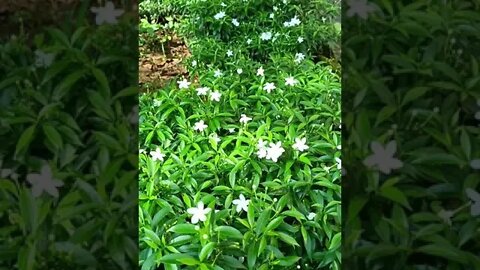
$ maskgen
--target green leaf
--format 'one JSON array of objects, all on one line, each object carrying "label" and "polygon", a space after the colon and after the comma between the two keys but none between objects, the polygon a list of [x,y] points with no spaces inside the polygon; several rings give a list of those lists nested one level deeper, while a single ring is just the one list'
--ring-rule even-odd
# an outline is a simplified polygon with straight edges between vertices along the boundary
[{"label": "green leaf", "polygon": [[211,242],[202,247],[202,248],[199,254],[199,258],[201,262],[208,258],[213,251],[216,245],[216,243]]},{"label": "green leaf", "polygon": [[52,126],[48,124],[46,124],[42,126],[42,127],[45,134],[50,143],[57,149],[61,149],[63,145],[63,141],[61,136],[59,132]]},{"label": "green leaf", "polygon": [[239,240],[243,239],[243,234],[237,229],[233,227],[229,226],[219,226],[215,228],[215,231],[218,232],[219,236],[219,238],[223,239],[227,238],[234,239],[239,239]]},{"label": "green leaf", "polygon": [[35,130],[36,126],[34,125],[33,125],[24,130],[18,141],[16,145],[15,152],[15,156],[16,156],[20,153],[24,153],[28,148],[30,144],[33,139],[33,137]]},{"label": "green leaf", "polygon": [[285,233],[281,232],[276,232],[276,233],[282,241],[288,244],[295,246],[300,246],[295,239],[291,236]]},{"label": "green leaf", "polygon": [[270,219],[270,217],[271,209],[269,208],[267,209],[265,209],[260,215],[256,223],[256,230],[255,230],[257,235],[264,231],[265,227]]},{"label": "green leaf", "polygon": [[339,248],[341,244],[341,233],[338,233],[334,235],[334,236],[331,240],[330,244],[328,248],[329,251],[335,250]]},{"label": "green leaf", "polygon": [[195,229],[195,225],[191,224],[177,224],[166,231],[171,232],[182,234],[195,234],[199,232],[196,230]]},{"label": "green leaf", "polygon": [[156,233],[146,228],[143,228],[146,237],[147,237],[151,240],[156,244],[157,244],[159,247],[162,243],[160,239]]},{"label": "green leaf", "polygon": [[263,231],[264,233],[275,229],[283,222],[284,217],[282,217],[280,216],[270,221],[266,227],[267,228]]},{"label": "green leaf", "polygon": [[301,258],[302,257],[294,256],[286,256],[288,257],[283,257],[273,262],[274,265],[287,266],[291,266],[298,262]]},{"label": "green leaf", "polygon": [[159,262],[163,263],[174,264],[182,264],[191,266],[194,265],[199,265],[200,263],[198,260],[189,255],[180,253],[176,253],[174,254],[169,254],[162,256],[159,260]]},{"label": "green leaf", "polygon": [[411,209],[407,198],[401,190],[397,188],[392,186],[388,186],[380,189],[380,195],[397,203],[399,203],[408,209]]},{"label": "green leaf", "polygon": [[422,253],[437,257],[444,258],[448,260],[454,261],[462,264],[466,262],[466,259],[464,255],[463,257],[462,251],[452,246],[437,243],[435,244],[428,244],[420,247],[415,250],[418,253]]},{"label": "green leaf", "polygon": [[248,222],[251,228],[253,228],[255,223],[255,212],[254,205],[253,203],[249,203],[248,208],[247,219],[248,217]]}]

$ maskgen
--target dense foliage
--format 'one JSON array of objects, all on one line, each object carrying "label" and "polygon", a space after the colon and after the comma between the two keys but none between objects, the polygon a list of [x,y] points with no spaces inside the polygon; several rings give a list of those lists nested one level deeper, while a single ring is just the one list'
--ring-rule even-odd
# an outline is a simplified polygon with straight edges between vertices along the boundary
[{"label": "dense foliage", "polygon": [[480,262],[478,254],[480,239],[479,227],[480,201],[479,188],[480,150],[478,121],[480,92],[479,51],[478,52],[480,22],[478,1],[387,1],[347,1],[343,32],[344,98],[342,119],[346,128],[344,161],[346,172],[343,183],[347,186],[342,195],[345,208],[345,240],[342,253],[346,269],[480,269]]},{"label": "dense foliage", "polygon": [[325,1],[188,1],[181,14],[177,31],[183,35],[193,55],[185,61],[191,76],[177,79],[161,89],[155,88],[154,84],[143,89],[146,93],[140,97],[140,264],[143,270],[159,269],[340,269],[341,222],[340,185],[340,88],[339,75],[319,57],[329,48],[329,42],[336,43],[339,38],[339,27],[335,20],[339,13],[339,5]]},{"label": "dense foliage", "polygon": [[137,124],[131,124],[130,116],[137,120],[137,113],[131,114],[136,104],[137,46],[136,18],[125,14],[121,22],[115,25],[94,25],[86,19],[91,7],[85,1],[75,17],[78,21],[70,19],[60,27],[50,27],[39,33],[22,33],[22,35],[5,37],[0,46],[0,105],[1,162],[0,176],[0,269],[133,269],[138,261],[136,208],[137,190],[136,174]]}]

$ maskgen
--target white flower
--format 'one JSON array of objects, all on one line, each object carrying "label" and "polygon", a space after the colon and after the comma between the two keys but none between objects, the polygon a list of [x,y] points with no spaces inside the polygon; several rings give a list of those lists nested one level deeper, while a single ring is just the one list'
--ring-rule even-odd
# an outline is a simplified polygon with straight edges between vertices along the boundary
[{"label": "white flower", "polygon": [[335,160],[337,163],[337,168],[338,170],[342,170],[342,160],[340,158],[336,157],[335,156]]},{"label": "white flower", "polygon": [[151,156],[154,161],[158,160],[163,161],[165,156],[161,151],[160,148],[156,148],[156,150],[155,151],[151,151],[150,154]]},{"label": "white flower", "polygon": [[112,1],[107,1],[104,7],[92,7],[91,10],[94,13],[96,13],[96,24],[99,25],[106,23],[109,24],[113,24],[117,22],[117,17],[123,14],[125,12],[121,9],[115,9],[115,7]]},{"label": "white flower", "polygon": [[269,18],[273,19],[274,17],[274,13],[270,13],[269,16]]},{"label": "white flower", "polygon": [[322,17],[321,19],[324,24],[327,19],[326,17]]},{"label": "white flower", "polygon": [[191,64],[192,64],[193,67],[197,66],[198,62],[195,60],[193,60]]},{"label": "white flower", "polygon": [[443,221],[449,225],[452,225],[451,219],[455,213],[454,211],[449,211],[442,209],[442,210],[437,213],[437,214]]},{"label": "white flower", "polygon": [[227,53],[226,53],[228,57],[234,56],[233,55],[233,51],[232,50],[228,50]]},{"label": "white flower", "polygon": [[307,217],[308,220],[312,220],[316,217],[316,213],[310,212]]},{"label": "white flower", "polygon": [[263,141],[263,139],[260,139],[257,144],[258,151],[257,152],[257,156],[260,158],[265,158],[267,155],[267,146],[268,142]]},{"label": "white flower", "polygon": [[277,6],[273,6],[273,9],[274,11],[278,11],[278,7]]},{"label": "white flower", "polygon": [[292,147],[294,148],[294,149],[299,151],[302,152],[310,148],[306,145],[306,138],[301,138],[303,139],[297,138],[295,140],[295,145],[294,143]]},{"label": "white flower", "polygon": [[230,128],[228,129],[230,133],[234,133],[235,132],[235,128]]},{"label": "white flower", "polygon": [[187,212],[192,215],[191,219],[191,223],[193,224],[197,224],[200,221],[205,222],[207,218],[206,215],[207,214],[211,211],[211,208],[204,208],[204,203],[201,201],[200,201],[197,206],[196,208],[191,208],[187,209]]},{"label": "white flower", "polygon": [[247,39],[246,43],[249,45],[252,43],[252,39]]},{"label": "white flower", "polygon": [[239,119],[240,123],[246,124],[249,122],[247,121],[251,121],[253,119],[249,117],[244,114],[242,114],[240,120]]},{"label": "white flower", "polygon": [[247,212],[248,211],[248,207],[250,200],[246,200],[243,194],[240,194],[239,199],[237,199],[233,200],[233,204],[236,205],[236,210],[237,212],[241,212],[243,210]]},{"label": "white flower", "polygon": [[153,104],[154,107],[158,107],[162,105],[162,101],[158,99],[154,99]]},{"label": "white flower", "polygon": [[291,75],[289,78],[288,76],[285,80],[285,85],[289,86],[293,86],[297,83],[299,82],[293,77]]},{"label": "white flower", "polygon": [[275,87],[274,83],[267,83],[265,84],[263,89],[269,93],[273,90],[277,88]]},{"label": "white flower", "polygon": [[363,19],[366,19],[371,12],[375,11],[376,7],[373,3],[369,3],[368,0],[347,0],[347,5],[348,3],[349,8],[346,13],[348,17],[352,17],[356,15]]},{"label": "white flower", "polygon": [[289,21],[285,21],[284,24],[285,27],[291,27],[299,25],[301,22],[296,15],[294,18],[293,18]]},{"label": "white flower", "polygon": [[210,96],[210,100],[219,102],[220,100],[220,98],[222,94],[218,91],[215,91],[211,93]]},{"label": "white flower", "polygon": [[222,11],[218,13],[213,17],[218,20],[224,18],[226,16],[225,12]]},{"label": "white flower", "polygon": [[63,183],[53,178],[51,170],[48,164],[47,164],[42,167],[40,174],[27,174],[27,180],[32,186],[32,192],[35,197],[40,196],[44,191],[54,197],[58,197],[59,195],[57,188],[63,186]]},{"label": "white flower", "polygon": [[210,89],[211,88],[205,87],[201,87],[196,89],[197,93],[197,95],[206,95]]},{"label": "white flower", "polygon": [[262,149],[266,149],[268,142],[264,141],[262,140],[264,139],[260,139],[257,144],[257,148]]},{"label": "white flower", "polygon": [[260,37],[261,40],[270,40],[272,37],[272,33],[270,32],[263,32]]},{"label": "white flower", "polygon": [[302,53],[296,53],[295,57],[295,61],[296,63],[300,63],[301,61],[305,59],[305,55]]},{"label": "white flower", "polygon": [[239,26],[239,24],[238,20],[234,18],[233,20],[232,18],[232,24],[235,26]]},{"label": "white flower", "polygon": [[339,150],[341,150],[341,145],[337,145],[336,148]]},{"label": "white flower", "polygon": [[369,156],[364,160],[364,164],[370,167],[375,167],[382,172],[386,174],[390,173],[392,169],[396,169],[400,168],[404,165],[400,160],[393,157],[396,151],[396,141],[390,141],[384,148],[380,143],[376,142],[371,142],[371,147],[373,154]]},{"label": "white flower", "polygon": [[215,133],[210,136],[217,144],[221,141],[221,140],[216,133]]},{"label": "white flower", "polygon": [[290,24],[291,26],[295,26],[300,24],[301,22],[296,15],[295,17],[291,19]]},{"label": "white flower", "polygon": [[226,7],[227,6],[223,1],[221,4],[222,7]]},{"label": "white flower", "polygon": [[237,68],[237,73],[240,74],[244,73],[243,72],[243,69],[239,68],[238,70]]},{"label": "white flower", "polygon": [[198,231],[199,229],[200,231],[200,226],[197,225],[193,228]]},{"label": "white flower", "polygon": [[52,53],[46,53],[40,50],[36,50],[35,53],[36,58],[35,61],[35,66],[40,68],[43,67],[49,67],[53,62],[55,55]]},{"label": "white flower", "polygon": [[267,150],[267,154],[266,158],[269,159],[273,160],[271,161],[277,162],[279,157],[280,157],[285,150],[284,149],[281,145],[281,142],[277,142],[276,144],[272,143],[269,144],[269,148]]},{"label": "white flower", "polygon": [[261,67],[257,69],[257,76],[264,76],[264,71],[263,67]]},{"label": "white flower", "polygon": [[261,158],[266,158],[267,154],[267,149],[265,148],[261,148],[263,149],[258,149],[257,154],[258,157]]},{"label": "white flower", "polygon": [[183,81],[177,81],[178,85],[180,89],[188,89],[191,83],[189,82],[185,79],[181,80]]},{"label": "white flower", "polygon": [[217,78],[222,76],[224,74],[218,69],[214,71],[214,77],[216,77]]},{"label": "white flower", "polygon": [[472,200],[471,210],[471,214],[472,216],[476,216],[480,215],[480,194],[474,190],[470,188],[466,188],[466,193],[469,199]]},{"label": "white flower", "polygon": [[303,37],[298,37],[297,40],[298,43],[303,43],[304,39]]},{"label": "white flower", "polygon": [[194,130],[202,131],[206,129],[208,126],[203,122],[205,121],[201,120],[197,122],[196,122],[194,126]]},{"label": "white flower", "polygon": [[480,169],[480,159],[473,159],[475,160],[471,160],[470,165],[472,169]]}]

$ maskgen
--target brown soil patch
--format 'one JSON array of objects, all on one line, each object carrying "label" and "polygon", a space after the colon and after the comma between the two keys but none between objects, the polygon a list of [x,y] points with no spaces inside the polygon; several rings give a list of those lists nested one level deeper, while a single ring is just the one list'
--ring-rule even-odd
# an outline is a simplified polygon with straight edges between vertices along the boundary
[{"label": "brown soil patch", "polygon": [[152,84],[157,87],[161,87],[167,84],[171,80],[178,76],[187,76],[187,69],[182,65],[182,61],[190,55],[188,48],[180,38],[175,35],[172,40],[165,45],[165,54],[162,52],[155,52],[149,51],[144,48],[140,48],[139,73],[139,80],[140,84]]}]

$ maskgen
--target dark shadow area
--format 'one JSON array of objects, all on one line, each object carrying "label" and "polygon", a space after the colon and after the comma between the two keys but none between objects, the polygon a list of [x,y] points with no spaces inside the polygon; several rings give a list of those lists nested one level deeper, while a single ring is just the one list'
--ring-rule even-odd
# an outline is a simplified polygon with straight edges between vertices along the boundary
[{"label": "dark shadow area", "polygon": [[137,1],[107,1],[101,5],[94,1],[2,1],[0,8],[2,26],[0,33],[0,192],[0,269],[136,269],[138,262],[138,235],[137,140],[138,31]]},{"label": "dark shadow area", "polygon": [[345,1],[343,8],[342,57],[343,74],[342,89],[342,158],[344,170],[342,199],[343,209],[343,228],[342,265],[346,269],[480,269],[480,224],[479,220],[480,208],[479,182],[480,156],[479,126],[480,112],[479,34],[480,30],[479,3],[470,1]]}]

